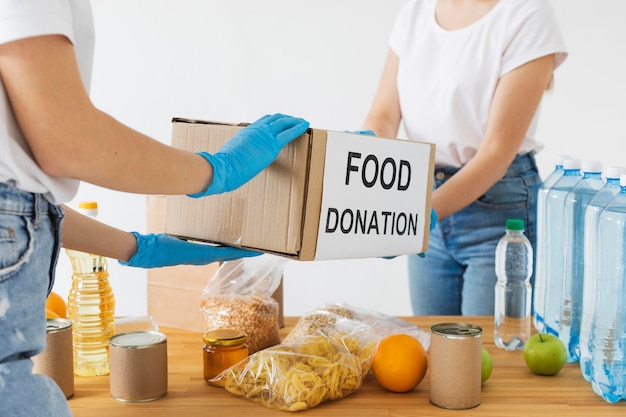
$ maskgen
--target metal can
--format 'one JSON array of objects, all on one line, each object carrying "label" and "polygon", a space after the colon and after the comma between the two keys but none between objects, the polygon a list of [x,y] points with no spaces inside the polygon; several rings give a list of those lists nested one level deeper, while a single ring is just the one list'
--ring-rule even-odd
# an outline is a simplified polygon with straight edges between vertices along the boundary
[{"label": "metal can", "polygon": [[475,325],[463,323],[441,323],[431,326],[432,334],[430,348],[430,401],[441,408],[452,409],[466,409],[478,406],[481,400],[482,339],[482,328]]},{"label": "metal can", "polygon": [[144,402],[156,400],[165,396],[167,392],[168,382],[167,353],[167,338],[165,334],[154,331],[138,331],[114,335],[109,339],[110,359],[110,392],[113,399],[123,402]]},{"label": "metal can", "polygon": [[55,381],[62,391],[66,398],[71,398],[74,394],[73,350],[72,345],[72,321],[67,319],[57,318],[48,318],[46,324],[46,347],[44,351],[32,358],[33,362],[33,373],[47,375]]},{"label": "metal can", "polygon": [[204,378],[210,385],[221,386],[220,381],[210,381],[223,371],[239,362],[247,357],[249,353],[248,347],[246,343],[247,338],[245,334],[239,330],[228,328],[211,330],[204,334],[203,339],[204,343],[203,354],[203,372]]}]

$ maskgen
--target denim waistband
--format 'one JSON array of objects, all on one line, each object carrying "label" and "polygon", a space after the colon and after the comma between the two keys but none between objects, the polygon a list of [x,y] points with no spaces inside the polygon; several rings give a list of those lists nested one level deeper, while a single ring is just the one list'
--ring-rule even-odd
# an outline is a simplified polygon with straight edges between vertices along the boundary
[{"label": "denim waistband", "polygon": [[[538,170],[533,153],[527,153],[525,154],[517,155],[507,170],[505,177],[512,177],[517,176],[532,169]],[[436,166],[434,170],[435,178],[440,179],[449,178],[458,172],[462,168],[447,166]]]},{"label": "denim waistband", "polygon": [[24,215],[31,216],[36,220],[44,213],[48,212],[51,205],[45,197],[41,194],[27,192],[16,187],[14,182],[10,182],[0,183],[0,212],[18,215]]}]

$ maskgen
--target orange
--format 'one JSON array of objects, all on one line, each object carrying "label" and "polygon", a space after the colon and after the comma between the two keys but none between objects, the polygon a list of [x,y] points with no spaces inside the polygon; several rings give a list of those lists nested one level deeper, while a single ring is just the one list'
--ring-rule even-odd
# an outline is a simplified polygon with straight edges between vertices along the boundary
[{"label": "orange", "polygon": [[56,314],[56,317],[67,318],[67,308],[65,300],[57,293],[51,292],[48,297],[46,303],[46,309]]},{"label": "orange", "polygon": [[423,379],[426,373],[428,366],[428,360],[426,351],[418,340],[406,334],[393,334],[382,339],[379,343],[377,351],[374,356],[372,364],[372,370],[375,377],[379,384],[384,388],[393,392],[408,392],[415,388]]},{"label": "orange", "polygon": [[60,317],[57,313],[52,310],[48,309],[46,309],[46,318],[60,318]]}]

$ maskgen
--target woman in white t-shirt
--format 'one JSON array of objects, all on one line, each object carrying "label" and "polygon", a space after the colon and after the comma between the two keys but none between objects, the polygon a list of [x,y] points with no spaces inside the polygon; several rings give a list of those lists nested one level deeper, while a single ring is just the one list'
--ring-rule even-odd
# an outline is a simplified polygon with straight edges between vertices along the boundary
[{"label": "woman in white t-shirt", "polygon": [[536,194],[541,182],[533,155],[542,148],[535,138],[538,111],[543,94],[552,82],[553,71],[566,59],[566,49],[551,6],[546,0],[413,0],[407,3],[400,12],[390,38],[390,48],[377,93],[363,127],[381,136],[395,137],[402,122],[409,139],[436,143],[435,189],[432,196],[432,205],[439,219],[431,237],[426,256],[409,255],[409,273],[412,307],[415,315],[490,315],[494,314],[495,248],[508,218],[522,218],[525,222],[527,236],[535,242]]},{"label": "woman in white t-shirt", "polygon": [[94,107],[88,95],[92,64],[94,36],[90,2],[85,0],[0,0],[0,414],[4,416],[70,416],[71,412],[59,387],[47,377],[32,374],[31,357],[44,349],[46,328],[45,311],[46,296],[52,287],[59,246],[114,258],[127,265],[146,268],[180,264],[203,264],[258,254],[240,249],[191,244],[165,235],[143,235],[114,229],[63,207],[62,203],[73,199],[81,180],[119,191],[149,194],[184,194],[199,197],[230,191],[242,185],[271,163],[286,144],[306,131],[309,122],[280,114],[268,115],[240,131],[215,154],[185,152],[162,144],[125,126]]}]

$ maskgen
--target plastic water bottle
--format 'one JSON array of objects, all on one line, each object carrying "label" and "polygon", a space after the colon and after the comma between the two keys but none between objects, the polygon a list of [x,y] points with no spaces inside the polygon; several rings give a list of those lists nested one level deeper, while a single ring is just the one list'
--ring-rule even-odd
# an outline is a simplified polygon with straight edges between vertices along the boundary
[{"label": "plastic water bottle", "polygon": [[596,285],[598,281],[598,221],[601,212],[606,206],[620,191],[620,175],[626,173],[626,167],[610,166],[605,171],[606,183],[589,203],[585,212],[584,231],[584,258],[583,301],[580,331],[580,366],[583,377],[587,382],[592,380],[591,356],[589,342],[589,335],[595,309]]},{"label": "plastic water bottle", "polygon": [[[68,317],[73,321],[73,344],[74,374],[82,376],[90,376],[105,375],[109,373],[109,349],[108,344],[109,338],[115,334],[114,323],[115,301],[113,292],[109,282],[108,265],[108,258],[72,250],[66,250],[67,254],[70,258],[73,272],[72,279],[72,284],[68,298]],[[97,202],[80,202],[79,209],[82,213],[95,218],[98,211]]]},{"label": "plastic water bottle", "polygon": [[567,348],[567,363],[578,362],[580,354],[579,347],[580,326],[581,322],[584,274],[584,229],[585,211],[589,203],[604,185],[602,177],[602,163],[587,161],[582,164],[583,177],[566,196],[564,204],[564,251],[563,294],[561,308],[561,314],[559,322],[559,336]]},{"label": "plastic water bottle", "polygon": [[539,332],[544,332],[544,306],[546,286],[547,264],[546,256],[547,254],[547,240],[546,201],[548,192],[563,175],[563,161],[570,157],[563,155],[557,157],[554,169],[543,182],[538,192],[537,201],[537,217],[535,259],[535,272],[533,296],[533,322],[535,329]]},{"label": "plastic water bottle", "polygon": [[545,327],[543,332],[558,336],[563,291],[564,233],[564,205],[566,196],[581,178],[581,161],[577,159],[568,159],[563,162],[564,174],[554,185],[548,193],[546,202],[547,242],[547,269],[544,308],[545,313],[544,318]]},{"label": "plastic water bottle", "polygon": [[598,275],[602,281],[597,287],[596,303],[590,337],[592,375],[592,384],[594,391],[608,402],[614,403],[626,398],[626,336],[625,332],[626,320],[626,193],[626,174],[620,177],[621,190],[600,214],[598,225],[599,256]]},{"label": "plastic water bottle", "polygon": [[495,287],[494,341],[497,347],[510,351],[518,349],[522,350],[525,343],[531,335],[531,310],[532,292],[530,281],[533,269],[533,248],[524,233],[524,222],[520,219],[509,219],[506,223],[506,232],[497,245],[495,257],[496,273],[498,280]]}]

